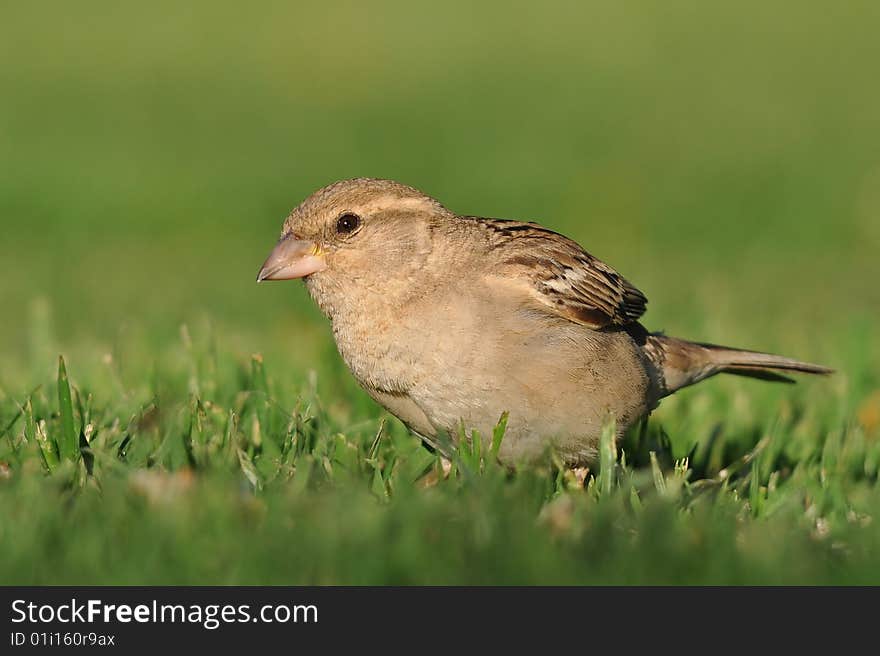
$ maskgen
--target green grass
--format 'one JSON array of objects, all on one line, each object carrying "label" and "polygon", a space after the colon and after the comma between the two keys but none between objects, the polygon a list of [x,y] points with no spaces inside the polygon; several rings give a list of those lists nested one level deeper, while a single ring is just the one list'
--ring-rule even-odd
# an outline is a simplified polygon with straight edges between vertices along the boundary
[{"label": "green grass", "polygon": [[[463,3],[418,9],[406,3],[355,5],[267,3],[247,10],[210,3],[131,7],[106,2],[5,7],[0,33],[0,290],[0,584],[880,583],[880,263],[880,87],[875,83],[880,15],[874,4],[740,3],[727,7],[680,1],[555,6]],[[357,175],[392,177],[424,189],[461,213],[537,220],[576,239],[630,278],[651,299],[645,325],[684,337],[782,353],[834,366],[836,376],[785,386],[733,378],[711,380],[666,400],[649,421],[616,446],[605,432],[597,464],[584,481],[551,463],[509,473],[488,454],[462,450],[447,478],[439,461],[357,388],[335,351],[329,328],[298,283],[255,286],[254,278],[289,209],[319,185]]]}]

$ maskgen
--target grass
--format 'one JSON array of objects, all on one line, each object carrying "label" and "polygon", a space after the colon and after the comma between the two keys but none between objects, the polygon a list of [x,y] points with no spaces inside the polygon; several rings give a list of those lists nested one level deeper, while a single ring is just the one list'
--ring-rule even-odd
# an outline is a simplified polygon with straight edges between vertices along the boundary
[{"label": "grass", "polygon": [[[797,3],[748,3],[725,7],[678,1],[533,9],[488,3],[417,10],[401,2],[372,7],[267,3],[258,10],[204,3],[136,8],[99,4],[9,7],[0,28],[0,230],[0,554],[0,582],[7,584],[151,584],[880,583],[880,367],[877,245],[880,241],[880,89],[875,83],[877,9],[858,1],[830,10]],[[586,477],[548,463],[511,472],[495,464],[493,454],[462,449],[449,469],[357,388],[335,351],[329,329],[299,284],[254,285],[254,277],[290,208],[318,185],[356,175],[392,177],[422,188],[462,213],[535,219],[578,240],[629,277],[651,299],[645,325],[684,337],[777,352],[834,366],[838,374],[789,386],[719,377],[667,399],[649,421],[615,445],[605,431],[598,461]]]}]

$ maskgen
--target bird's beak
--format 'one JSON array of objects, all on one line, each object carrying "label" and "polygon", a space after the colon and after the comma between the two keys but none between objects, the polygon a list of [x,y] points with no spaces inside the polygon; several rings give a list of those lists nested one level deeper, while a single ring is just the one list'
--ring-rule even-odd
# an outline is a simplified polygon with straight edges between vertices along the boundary
[{"label": "bird's beak", "polygon": [[257,283],[266,280],[285,280],[301,278],[326,269],[327,265],[323,251],[319,245],[311,241],[296,239],[292,234],[288,234],[280,240],[263,265],[257,277]]}]

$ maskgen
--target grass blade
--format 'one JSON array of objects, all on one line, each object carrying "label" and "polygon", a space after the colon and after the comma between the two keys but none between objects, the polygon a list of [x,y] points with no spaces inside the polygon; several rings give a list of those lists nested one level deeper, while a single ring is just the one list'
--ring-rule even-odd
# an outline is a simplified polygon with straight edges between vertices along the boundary
[{"label": "grass blade", "polygon": [[656,453],[655,451],[650,451],[650,461],[654,484],[658,493],[665,495],[667,491],[667,484],[664,476],[659,464]]},{"label": "grass blade", "polygon": [[599,491],[602,496],[607,496],[611,494],[615,480],[615,472],[617,460],[616,435],[616,421],[612,417],[603,427],[600,437],[599,449],[600,453]]},{"label": "grass blade", "polygon": [[263,395],[263,400],[267,399],[269,394],[268,387],[268,382],[266,374],[262,354],[253,354],[251,360],[251,381],[252,389],[259,392]]},{"label": "grass blade", "polygon": [[78,434],[74,427],[73,409],[69,381],[63,356],[59,356],[58,378],[57,382],[60,419],[60,430],[58,444],[61,458],[73,461],[77,460],[79,456]]},{"label": "grass blade", "polygon": [[25,426],[25,435],[29,442],[34,441],[38,444],[40,453],[45,467],[50,473],[54,471],[58,465],[58,456],[56,447],[54,443],[46,437],[45,432],[35,421],[31,399],[29,398],[24,406]]},{"label": "grass blade", "polygon": [[506,430],[509,414],[506,410],[501,416],[493,431],[492,439],[490,448],[490,452],[493,458],[497,459]]}]

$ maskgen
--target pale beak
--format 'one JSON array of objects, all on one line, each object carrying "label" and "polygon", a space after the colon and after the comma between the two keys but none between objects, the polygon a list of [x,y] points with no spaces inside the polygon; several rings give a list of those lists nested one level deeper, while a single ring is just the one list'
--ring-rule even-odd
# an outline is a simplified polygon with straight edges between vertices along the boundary
[{"label": "pale beak", "polygon": [[296,239],[292,234],[288,234],[280,240],[263,265],[257,277],[257,283],[266,280],[285,280],[301,278],[323,270],[327,267],[324,255],[319,245],[311,241]]}]

